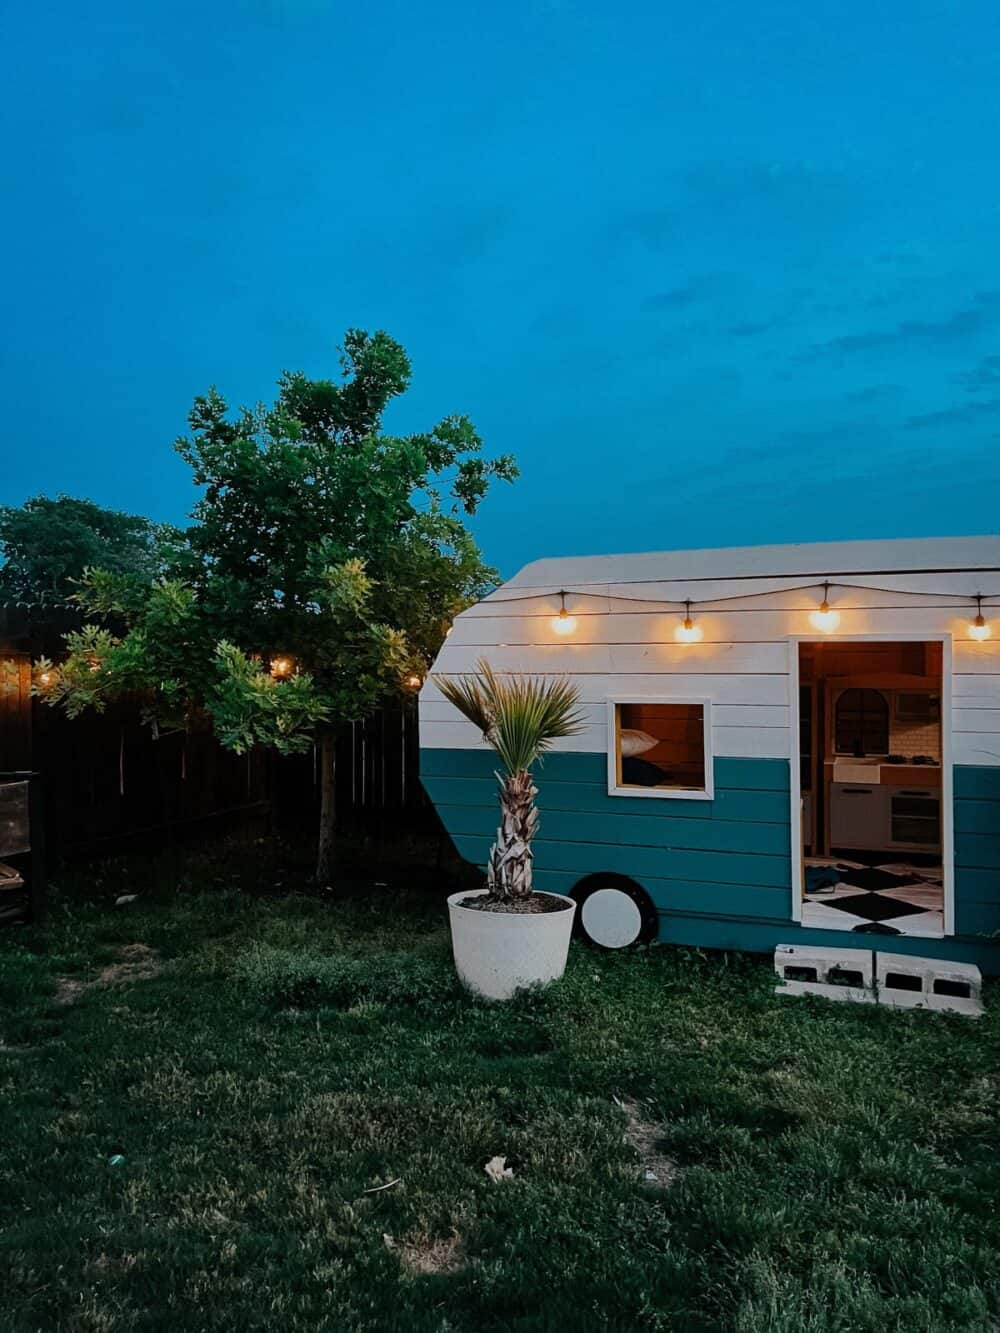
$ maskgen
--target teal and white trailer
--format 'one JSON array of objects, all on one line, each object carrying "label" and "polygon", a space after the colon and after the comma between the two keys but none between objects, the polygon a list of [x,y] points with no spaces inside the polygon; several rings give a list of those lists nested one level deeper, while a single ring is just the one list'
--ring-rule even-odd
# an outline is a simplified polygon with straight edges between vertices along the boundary
[{"label": "teal and white trailer", "polygon": [[541,824],[535,847],[535,886],[577,896],[584,932],[607,947],[653,938],[682,945],[766,951],[787,943],[834,948],[852,944],[978,964],[984,972],[1000,972],[1000,622],[993,633],[989,616],[1000,603],[1000,538],[992,536],[816,544],[548,559],[534,562],[457,618],[419,696],[422,779],[461,855],[483,866],[497,821],[494,756],[475,729],[441,695],[434,678],[471,672],[482,658],[501,671],[570,677],[579,689],[586,726],[578,736],[557,744],[538,769]]}]

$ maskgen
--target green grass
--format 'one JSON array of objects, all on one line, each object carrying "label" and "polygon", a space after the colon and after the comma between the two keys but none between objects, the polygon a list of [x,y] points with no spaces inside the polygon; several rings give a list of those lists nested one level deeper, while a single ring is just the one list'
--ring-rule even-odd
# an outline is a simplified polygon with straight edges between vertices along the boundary
[{"label": "green grass", "polygon": [[[1000,1328],[998,1070],[1000,994],[984,1021],[775,998],[767,962],[658,948],[631,956],[599,955],[575,945],[565,981],[503,1009],[470,1002],[454,984],[441,904],[387,890],[335,904],[301,896],[264,900],[223,889],[141,901],[125,908],[65,899],[45,930],[0,932],[0,1328],[7,1330],[428,1330],[736,1330],[742,1333],[849,1333]],[[617,1098],[636,1101],[679,1171],[667,1190],[643,1184]],[[161,974],[87,989],[73,1005],[55,1003],[58,977],[90,981],[136,942],[158,951]],[[514,1163],[514,1179],[494,1184],[482,1168],[497,1153]],[[411,1271],[434,1244],[453,1261],[440,1273]]]}]

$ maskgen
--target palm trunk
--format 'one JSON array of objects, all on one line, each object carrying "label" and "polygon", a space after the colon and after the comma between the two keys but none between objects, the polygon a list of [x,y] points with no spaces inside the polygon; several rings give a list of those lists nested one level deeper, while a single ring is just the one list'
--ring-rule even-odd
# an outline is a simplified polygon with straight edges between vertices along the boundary
[{"label": "palm trunk", "polygon": [[490,896],[502,901],[527,899],[533,891],[531,841],[537,830],[539,819],[538,810],[534,803],[537,793],[530,772],[523,770],[503,777],[500,788],[501,824],[489,858],[487,881]]},{"label": "palm trunk", "polygon": [[336,745],[335,737],[331,734],[322,736],[319,747],[321,804],[320,811],[316,869],[316,883],[322,887],[327,887],[331,884],[336,815],[335,797]]}]

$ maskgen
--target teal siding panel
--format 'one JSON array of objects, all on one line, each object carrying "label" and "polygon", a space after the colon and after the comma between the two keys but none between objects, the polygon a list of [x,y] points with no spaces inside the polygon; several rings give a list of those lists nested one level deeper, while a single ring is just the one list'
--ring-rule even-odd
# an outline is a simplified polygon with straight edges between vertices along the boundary
[{"label": "teal siding panel", "polygon": [[1000,835],[1000,802],[972,799],[955,799],[955,834],[970,833]]},{"label": "teal siding panel", "polygon": [[1000,768],[980,766],[957,766],[953,774],[955,801],[955,925],[959,935],[982,935],[1000,931]]},{"label": "teal siding panel", "polygon": [[[540,838],[534,845],[536,866],[540,869],[575,871],[582,875],[603,871],[615,871],[641,880],[648,876],[715,883],[743,884],[747,883],[780,888],[790,888],[790,857],[733,852],[675,850],[574,841],[558,842]],[[475,865],[485,865],[492,839],[488,836],[459,835],[453,837],[458,851]]]},{"label": "teal siding panel", "polygon": [[963,765],[954,767],[953,774],[954,793],[957,800],[970,799],[1000,801],[1000,767],[972,766]]},{"label": "teal siding panel", "polygon": [[[716,788],[785,792],[789,791],[789,765],[788,760],[717,757],[713,763]],[[497,767],[496,757],[491,750],[434,749],[424,747],[421,751],[421,774],[426,777],[451,777],[490,778]],[[607,786],[607,761],[604,753],[572,753],[556,752],[548,755],[534,768],[538,782],[578,782]]]},{"label": "teal siding panel", "polygon": [[[541,811],[574,811],[580,813],[612,813],[638,816],[654,820],[671,819],[765,823],[788,825],[790,808],[788,792],[745,789],[716,789],[713,801],[609,796],[606,784],[554,782],[542,774],[538,804]],[[497,784],[494,778],[428,776],[425,772],[422,782],[435,804],[481,807],[496,811]]]},{"label": "teal siding panel", "polygon": [[[715,820],[656,818],[640,815],[590,812],[584,813],[543,809],[535,846],[537,850],[550,842],[576,842],[720,852],[740,852],[781,856],[789,855],[790,836],[788,824],[727,822]],[[498,820],[496,801],[482,807],[438,805],[438,811],[449,833],[491,836]]]},{"label": "teal siding panel", "polygon": [[965,900],[961,905],[961,910],[957,913],[956,928],[961,935],[968,936],[997,935],[996,943],[1000,944],[1000,893],[994,902],[980,902]]},{"label": "teal siding panel", "polygon": [[787,793],[790,789],[790,766],[788,760],[774,759],[756,759],[716,757],[714,761],[714,774],[717,787],[779,791]]},{"label": "teal siding panel", "polygon": [[960,909],[965,902],[995,904],[1000,903],[1000,872],[990,869],[958,866],[956,870],[956,906]]},{"label": "teal siding panel", "polygon": [[[791,922],[791,899],[790,890],[758,885],[709,884],[647,877],[641,883],[658,911],[698,915],[727,915],[773,922]],[[569,895],[581,876],[573,872],[548,871],[535,869],[534,880],[536,888]]]},{"label": "teal siding panel", "polygon": [[995,834],[956,832],[955,841],[955,867],[988,869],[996,871],[1000,864],[1000,829]]}]

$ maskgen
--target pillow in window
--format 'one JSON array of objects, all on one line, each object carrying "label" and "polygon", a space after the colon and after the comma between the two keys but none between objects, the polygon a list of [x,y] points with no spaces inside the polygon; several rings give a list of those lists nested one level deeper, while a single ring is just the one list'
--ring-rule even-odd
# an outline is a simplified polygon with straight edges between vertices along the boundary
[{"label": "pillow in window", "polygon": [[622,729],[620,733],[620,750],[622,757],[632,757],[641,755],[658,745],[658,740],[642,730],[634,729]]}]

